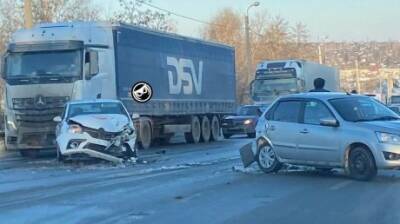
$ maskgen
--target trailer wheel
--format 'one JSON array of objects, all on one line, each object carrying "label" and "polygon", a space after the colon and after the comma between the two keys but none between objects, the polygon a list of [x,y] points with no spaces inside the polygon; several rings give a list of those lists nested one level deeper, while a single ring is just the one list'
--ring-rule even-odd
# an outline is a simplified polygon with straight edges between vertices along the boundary
[{"label": "trailer wheel", "polygon": [[140,140],[140,144],[143,149],[147,149],[150,148],[152,141],[152,130],[150,122],[151,121],[145,120],[141,122],[140,127],[140,134],[139,132]]},{"label": "trailer wheel", "polygon": [[211,125],[211,140],[214,141],[218,141],[220,133],[220,125],[218,117],[214,115],[212,118]]},{"label": "trailer wheel", "polygon": [[209,142],[210,141],[211,129],[210,121],[208,117],[207,116],[203,116],[201,126],[201,141],[205,142]]},{"label": "trailer wheel", "polygon": [[193,116],[191,119],[191,131],[187,133],[185,133],[185,140],[189,143],[198,143],[200,139],[201,133],[201,127],[199,119],[197,116]]}]

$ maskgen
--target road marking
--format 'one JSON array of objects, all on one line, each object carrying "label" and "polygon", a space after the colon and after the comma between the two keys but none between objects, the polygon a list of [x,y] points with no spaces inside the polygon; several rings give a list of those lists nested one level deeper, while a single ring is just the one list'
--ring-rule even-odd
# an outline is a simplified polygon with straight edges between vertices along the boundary
[{"label": "road marking", "polygon": [[330,187],[329,189],[332,190],[338,190],[347,186],[352,183],[354,182],[351,180],[347,180],[349,181],[344,181],[336,184]]}]

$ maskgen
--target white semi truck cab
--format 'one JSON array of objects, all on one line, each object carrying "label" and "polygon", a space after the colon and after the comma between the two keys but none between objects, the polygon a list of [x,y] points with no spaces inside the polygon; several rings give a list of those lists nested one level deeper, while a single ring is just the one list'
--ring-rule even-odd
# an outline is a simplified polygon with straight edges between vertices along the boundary
[{"label": "white semi truck cab", "polygon": [[[56,123],[52,121],[55,116],[60,115],[66,102],[72,100],[111,96],[111,91],[107,91],[107,82],[111,83],[115,82],[108,72],[111,64],[103,62],[109,61],[112,46],[112,35],[105,32],[103,27],[88,23],[62,24],[41,24],[32,29],[16,31],[13,35],[3,59],[2,76],[5,82],[5,143],[7,150],[20,150],[21,154],[35,153],[39,149],[54,148],[55,130]],[[99,68],[99,61],[102,62]]]},{"label": "white semi truck cab", "polygon": [[325,86],[324,88],[330,91],[340,91],[340,78],[337,69],[325,65],[303,60],[279,60],[275,61],[261,61],[257,66],[255,77],[250,86],[250,94],[252,99],[255,104],[268,105],[280,96],[296,93],[311,91],[314,87],[313,83],[315,78],[323,78],[325,81]]}]

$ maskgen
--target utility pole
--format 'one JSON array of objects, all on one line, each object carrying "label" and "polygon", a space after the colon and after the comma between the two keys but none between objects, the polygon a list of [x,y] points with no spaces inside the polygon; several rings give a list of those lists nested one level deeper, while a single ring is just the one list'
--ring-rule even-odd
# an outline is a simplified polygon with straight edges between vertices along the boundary
[{"label": "utility pole", "polygon": [[24,27],[27,29],[32,28],[33,24],[32,13],[32,1],[30,0],[24,0]]},{"label": "utility pole", "polygon": [[358,56],[356,60],[355,59],[356,73],[356,81],[357,93],[360,94],[361,94],[360,78],[359,69],[359,61]]},{"label": "utility pole", "polygon": [[322,64],[323,62],[322,57],[322,53],[321,44],[318,45],[318,49],[319,63]]},{"label": "utility pole", "polygon": [[246,68],[247,74],[246,81],[248,81],[252,71],[251,66],[252,62],[251,61],[251,52],[250,37],[249,18],[249,9],[254,6],[255,7],[259,6],[261,4],[258,2],[254,2],[254,3],[249,6],[248,6],[245,17],[245,32],[246,44],[245,42],[246,48]]}]

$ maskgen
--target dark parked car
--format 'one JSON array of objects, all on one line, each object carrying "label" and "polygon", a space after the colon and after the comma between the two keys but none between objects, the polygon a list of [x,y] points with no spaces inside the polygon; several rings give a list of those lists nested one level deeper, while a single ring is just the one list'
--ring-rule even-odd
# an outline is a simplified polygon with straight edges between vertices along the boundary
[{"label": "dark parked car", "polygon": [[258,106],[254,105],[248,105],[242,106],[238,109],[237,115],[229,116],[225,117],[222,121],[222,129],[224,138],[229,138],[235,134],[247,134],[248,137],[253,138],[255,137],[255,127],[257,123],[259,117],[262,113],[262,109]]}]

